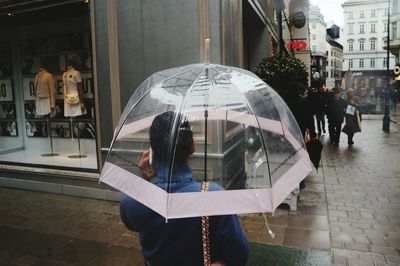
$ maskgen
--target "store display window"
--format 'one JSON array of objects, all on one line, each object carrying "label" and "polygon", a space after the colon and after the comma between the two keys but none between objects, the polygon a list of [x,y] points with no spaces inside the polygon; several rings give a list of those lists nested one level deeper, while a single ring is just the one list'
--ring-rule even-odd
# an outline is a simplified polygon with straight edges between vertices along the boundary
[{"label": "store display window", "polygon": [[49,168],[94,171],[98,170],[96,147],[96,118],[92,69],[91,32],[89,4],[82,1],[56,1],[52,5],[34,6],[27,1],[19,5],[3,7],[0,4],[1,13],[9,13],[10,15],[0,17],[1,25],[8,25],[0,28],[1,35],[10,37],[0,39],[0,164],[39,166]]}]

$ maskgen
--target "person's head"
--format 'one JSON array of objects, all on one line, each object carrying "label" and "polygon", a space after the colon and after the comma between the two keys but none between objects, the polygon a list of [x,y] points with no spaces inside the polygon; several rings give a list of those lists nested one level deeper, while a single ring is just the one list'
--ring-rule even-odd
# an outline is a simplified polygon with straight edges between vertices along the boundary
[{"label": "person's head", "polygon": [[354,94],[354,89],[350,88],[347,90],[347,94],[350,99]]},{"label": "person's head", "polygon": [[337,101],[340,97],[341,95],[341,89],[336,87],[332,90],[333,92],[334,97]]},{"label": "person's head", "polygon": [[194,148],[193,133],[187,120],[187,119],[176,113],[171,111],[167,111],[155,117],[150,128],[150,145],[153,152],[153,159],[158,163],[166,162],[172,158],[174,158],[174,165],[180,165],[185,164],[188,160],[190,155],[194,152]]}]

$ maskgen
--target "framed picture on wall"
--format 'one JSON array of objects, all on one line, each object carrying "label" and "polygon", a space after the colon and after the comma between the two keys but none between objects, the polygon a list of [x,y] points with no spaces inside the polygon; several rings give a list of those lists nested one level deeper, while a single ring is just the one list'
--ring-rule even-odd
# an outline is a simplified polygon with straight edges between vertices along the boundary
[{"label": "framed picture on wall", "polygon": [[16,119],[16,107],[14,103],[0,103],[0,119]]},{"label": "framed picture on wall", "polygon": [[0,82],[0,102],[5,102],[14,101],[13,81],[12,79],[11,79],[1,79]]},{"label": "framed picture on wall", "polygon": [[17,121],[0,121],[0,136],[6,136],[17,137],[18,135]]},{"label": "framed picture on wall", "polygon": [[28,119],[34,119],[36,116],[36,110],[35,103],[33,102],[25,102],[24,104],[24,108],[25,118]]},{"label": "framed picture on wall", "polygon": [[83,52],[79,53],[75,53],[66,55],[66,58],[67,66],[69,62],[73,62],[75,64],[75,68],[79,71],[84,71],[91,70],[92,67],[91,62],[91,53],[89,52]]},{"label": "framed picture on wall", "polygon": [[21,71],[23,75],[32,75],[37,74],[42,64],[41,59],[40,57],[30,57],[28,58],[24,58],[22,61],[22,66]]},{"label": "framed picture on wall", "polygon": [[26,133],[28,137],[48,137],[47,128],[47,122],[44,120],[38,120],[34,121],[26,121]]},{"label": "framed picture on wall", "polygon": [[58,138],[71,138],[71,129],[70,125],[71,125],[69,121],[51,121],[50,124],[50,131],[51,137]]},{"label": "framed picture on wall", "polygon": [[30,100],[35,100],[35,96],[34,79],[36,78],[32,77],[27,77],[22,79],[23,98],[25,101]]},{"label": "framed picture on wall", "polygon": [[73,121],[73,137],[76,138],[80,137],[78,138],[95,139],[96,137],[96,132],[95,123],[92,121]]},{"label": "framed picture on wall", "polygon": [[64,101],[57,100],[55,104],[55,110],[51,115],[51,119],[64,119]]},{"label": "framed picture on wall", "polygon": [[95,116],[94,101],[90,99],[85,99],[84,102],[86,110],[86,114],[80,116],[79,118],[82,119],[94,119]]}]

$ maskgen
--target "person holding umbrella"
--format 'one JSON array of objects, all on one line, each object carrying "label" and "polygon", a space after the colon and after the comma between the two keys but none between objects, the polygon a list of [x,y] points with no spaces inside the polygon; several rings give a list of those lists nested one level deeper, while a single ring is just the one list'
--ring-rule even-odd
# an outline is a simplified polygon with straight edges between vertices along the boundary
[{"label": "person holding umbrella", "polygon": [[[236,215],[209,216],[209,232],[206,232],[209,239],[209,246],[204,242],[202,232],[202,217],[179,219],[166,219],[154,211],[130,197],[125,195],[122,199],[120,205],[120,217],[128,229],[139,232],[143,255],[147,265],[203,265],[205,256],[210,256],[211,265],[246,265],[249,254],[247,240]],[[150,149],[144,152],[140,158],[139,167],[145,177],[157,186],[163,189],[168,189],[171,193],[198,192],[202,190],[202,184],[194,180],[193,174],[188,164],[189,157],[195,150],[193,134],[188,121],[178,113],[167,111],[155,117],[150,128]],[[207,189],[211,191],[224,190],[221,186],[210,182]],[[181,121],[178,130],[172,130],[177,118]],[[175,138],[175,150],[171,150],[169,142]],[[169,165],[172,164],[172,176],[170,181]],[[172,137],[174,131],[176,135]]]}]

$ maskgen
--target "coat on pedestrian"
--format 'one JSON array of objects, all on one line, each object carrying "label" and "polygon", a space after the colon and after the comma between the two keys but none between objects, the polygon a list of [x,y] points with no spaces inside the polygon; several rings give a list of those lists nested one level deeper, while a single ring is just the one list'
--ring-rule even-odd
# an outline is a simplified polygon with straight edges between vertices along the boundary
[{"label": "coat on pedestrian", "polygon": [[[352,142],[352,137],[355,133],[360,132],[361,132],[360,113],[360,106],[361,106],[360,102],[360,98],[357,96],[353,96],[349,102],[348,101],[348,106],[351,106],[355,108],[354,113],[349,111],[345,114],[346,120],[345,125],[342,130],[342,131],[350,137],[349,144]],[[346,108],[350,110],[352,109],[350,108]]]}]

